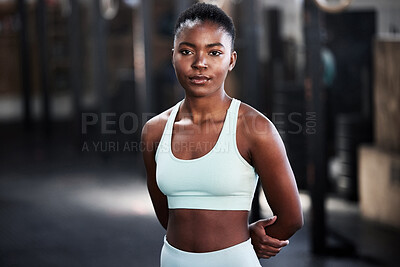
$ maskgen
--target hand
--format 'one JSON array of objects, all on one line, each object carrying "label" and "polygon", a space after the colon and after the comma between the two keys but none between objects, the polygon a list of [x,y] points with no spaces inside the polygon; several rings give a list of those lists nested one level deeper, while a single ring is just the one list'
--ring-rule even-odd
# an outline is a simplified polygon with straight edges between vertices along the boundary
[{"label": "hand", "polygon": [[279,240],[269,236],[266,234],[265,227],[271,225],[275,222],[277,217],[273,215],[273,217],[266,219],[260,220],[254,223],[250,224],[249,228],[251,240],[253,246],[256,253],[259,258],[265,258],[267,259],[274,256],[278,254],[282,248],[289,244],[289,240]]}]

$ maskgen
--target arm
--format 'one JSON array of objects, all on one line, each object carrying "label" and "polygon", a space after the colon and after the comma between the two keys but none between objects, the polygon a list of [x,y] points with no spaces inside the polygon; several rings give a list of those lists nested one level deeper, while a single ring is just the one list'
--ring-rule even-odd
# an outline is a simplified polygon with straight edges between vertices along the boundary
[{"label": "arm", "polygon": [[148,189],[152,202],[156,215],[161,225],[166,229],[168,224],[168,205],[166,196],[162,193],[158,187],[156,180],[156,163],[155,161],[156,145],[160,140],[163,128],[161,128],[161,134],[159,128],[156,124],[154,118],[146,123],[142,130],[141,140],[143,147],[143,152],[142,154],[146,171],[147,181],[147,185]]},{"label": "arm", "polygon": [[279,134],[274,126],[268,119],[261,115],[253,116],[254,126],[250,133],[251,135],[250,153],[252,162],[256,169],[259,175],[264,192],[272,211],[277,217],[275,223],[266,227],[266,233],[270,236],[282,240],[288,240],[303,224],[303,216],[296,183],[291,167],[286,154],[285,148]]}]

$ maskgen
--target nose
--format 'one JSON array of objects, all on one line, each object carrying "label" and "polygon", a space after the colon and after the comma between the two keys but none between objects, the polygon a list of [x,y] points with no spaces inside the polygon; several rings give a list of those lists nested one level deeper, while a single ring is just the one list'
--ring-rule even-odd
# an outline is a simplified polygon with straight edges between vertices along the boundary
[{"label": "nose", "polygon": [[194,61],[192,65],[192,68],[197,69],[203,69],[207,68],[206,56],[205,58],[204,53],[198,53],[194,59]]}]

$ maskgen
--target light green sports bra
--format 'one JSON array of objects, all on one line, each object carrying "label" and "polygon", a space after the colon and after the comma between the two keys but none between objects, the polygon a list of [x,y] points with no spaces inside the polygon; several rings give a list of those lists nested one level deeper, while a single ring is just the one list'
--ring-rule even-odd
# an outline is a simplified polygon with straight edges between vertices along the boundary
[{"label": "light green sports bra", "polygon": [[171,149],[172,131],[173,127],[180,105],[183,101],[178,102],[173,108],[167,122],[155,156],[156,165],[156,178],[158,186],[163,193],[167,196],[169,209],[196,209],[219,210],[250,210],[252,201],[258,178],[256,171],[241,155],[238,150],[236,142],[236,129],[240,100],[232,99],[231,103],[226,115],[224,123],[216,144],[207,154],[199,158],[188,160],[179,159],[174,156]]}]

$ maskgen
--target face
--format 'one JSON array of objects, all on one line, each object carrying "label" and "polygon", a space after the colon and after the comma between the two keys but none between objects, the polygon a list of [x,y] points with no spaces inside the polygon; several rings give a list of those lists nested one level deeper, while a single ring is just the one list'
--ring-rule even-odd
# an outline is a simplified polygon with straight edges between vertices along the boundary
[{"label": "face", "polygon": [[228,72],[234,68],[236,61],[237,55],[235,51],[231,51],[231,36],[217,24],[210,22],[200,22],[186,25],[176,37],[174,44],[173,56],[172,61],[178,79],[183,88],[185,89],[186,95],[197,96],[197,97],[209,95],[224,91],[224,82]]}]

